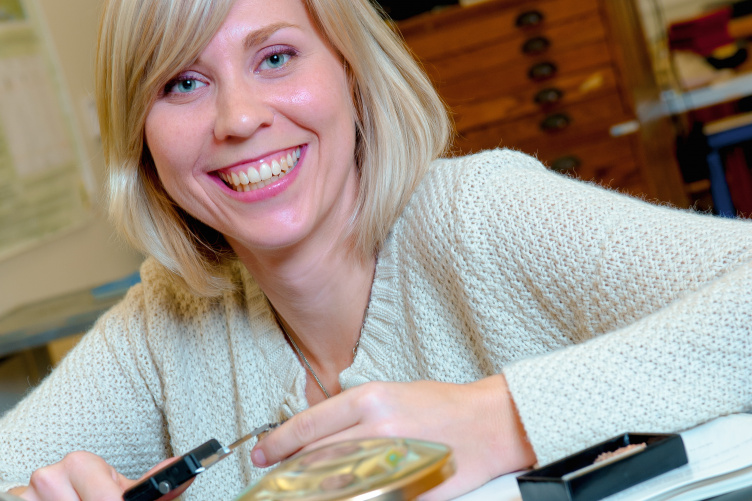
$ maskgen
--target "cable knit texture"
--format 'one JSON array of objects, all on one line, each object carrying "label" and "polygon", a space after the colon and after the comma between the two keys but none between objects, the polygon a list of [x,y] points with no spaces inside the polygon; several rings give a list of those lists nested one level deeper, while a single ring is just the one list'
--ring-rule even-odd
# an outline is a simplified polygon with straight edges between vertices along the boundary
[{"label": "cable knit texture", "polygon": [[[373,380],[408,381],[427,379],[464,383],[503,371],[540,464],[546,463],[621,432],[681,430],[717,416],[752,408],[752,224],[660,207],[548,172],[537,160],[514,151],[498,150],[467,157],[437,161],[398,220],[380,255],[357,358],[339,377],[344,389]],[[213,437],[226,444],[256,426],[305,410],[305,372],[276,324],[264,294],[241,265],[234,266],[238,289],[213,300],[197,298],[176,284],[159,264],[149,259],[142,268],[142,283],[132,288],[123,301],[104,316],[48,378],[0,422],[0,491],[27,482],[33,469],[58,461],[69,451],[86,450],[99,454],[126,476],[135,478],[164,458],[183,453]],[[252,467],[247,447],[198,477],[184,496],[186,500],[231,499],[265,472]]]}]

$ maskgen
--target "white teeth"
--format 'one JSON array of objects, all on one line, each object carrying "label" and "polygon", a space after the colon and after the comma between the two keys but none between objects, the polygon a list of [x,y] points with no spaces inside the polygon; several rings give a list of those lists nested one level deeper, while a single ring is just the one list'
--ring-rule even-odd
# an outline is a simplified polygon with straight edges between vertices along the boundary
[{"label": "white teeth", "polygon": [[243,192],[252,191],[266,186],[275,182],[286,173],[293,169],[297,164],[301,154],[301,148],[297,147],[294,151],[281,156],[279,159],[272,160],[271,164],[265,162],[261,164],[258,171],[252,167],[248,168],[247,171],[240,171],[229,173],[220,172],[219,177],[232,188],[239,192]]},{"label": "white teeth", "polygon": [[250,182],[253,183],[257,183],[261,181],[260,175],[259,174],[257,170],[252,167],[248,169],[248,177]]},{"label": "white teeth", "polygon": [[264,163],[260,166],[259,171],[259,173],[262,181],[265,181],[271,178],[272,174],[271,168],[270,168],[269,164],[265,163]]}]

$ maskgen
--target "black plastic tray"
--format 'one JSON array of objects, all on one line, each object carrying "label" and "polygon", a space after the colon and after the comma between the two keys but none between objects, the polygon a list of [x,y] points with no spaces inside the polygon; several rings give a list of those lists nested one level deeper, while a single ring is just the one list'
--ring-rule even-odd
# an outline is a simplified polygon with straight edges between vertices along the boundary
[{"label": "black plastic tray", "polygon": [[[677,434],[657,434],[625,433],[541,468],[533,470],[516,478],[524,501],[596,501],[678,467],[687,463],[687,456],[681,436]],[[597,457],[603,452],[612,452],[630,444],[646,444],[644,448],[630,451],[606,461],[594,464]]]}]

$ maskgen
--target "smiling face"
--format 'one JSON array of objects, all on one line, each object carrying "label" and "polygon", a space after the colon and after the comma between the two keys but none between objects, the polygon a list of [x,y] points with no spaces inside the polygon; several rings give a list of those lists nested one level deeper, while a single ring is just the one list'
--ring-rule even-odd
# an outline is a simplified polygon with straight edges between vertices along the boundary
[{"label": "smiling face", "polygon": [[185,68],[162,88],[148,115],[145,124],[146,141],[160,179],[169,195],[191,215],[222,233],[239,254],[256,253],[312,242],[314,248],[328,246],[345,232],[357,198],[358,176],[354,158],[355,140],[354,111],[344,63],[315,29],[301,0],[237,0],[223,24],[196,62]]}]

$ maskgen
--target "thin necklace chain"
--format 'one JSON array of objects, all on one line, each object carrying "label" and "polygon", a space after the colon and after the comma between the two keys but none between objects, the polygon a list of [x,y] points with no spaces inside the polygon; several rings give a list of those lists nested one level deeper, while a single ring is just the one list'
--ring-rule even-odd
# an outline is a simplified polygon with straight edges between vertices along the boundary
[{"label": "thin necklace chain", "polygon": [[[287,339],[292,345],[298,355],[303,362],[326,397],[327,399],[331,396],[315,372],[305,356],[285,327],[276,309],[272,305],[272,309],[275,318],[283,333]],[[359,337],[352,351],[354,359],[356,356],[360,341]]]}]

